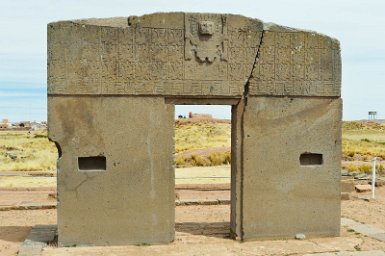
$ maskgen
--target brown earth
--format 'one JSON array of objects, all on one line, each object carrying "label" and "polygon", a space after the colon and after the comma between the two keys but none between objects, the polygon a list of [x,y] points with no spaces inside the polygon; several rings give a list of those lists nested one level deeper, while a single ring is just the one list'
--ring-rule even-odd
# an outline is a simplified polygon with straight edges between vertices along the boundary
[{"label": "brown earth", "polygon": [[[231,250],[231,248],[237,248],[234,252],[240,251],[242,255],[301,255],[301,252],[305,253],[321,251],[330,248],[339,248],[343,250],[353,249],[357,246],[362,250],[385,249],[385,244],[364,236],[350,232],[344,226],[340,238],[325,238],[309,240],[313,246],[302,241],[288,240],[257,242],[251,242],[239,244],[229,239],[229,225],[230,205],[194,205],[190,206],[176,206],[176,241],[170,245],[170,252],[177,250],[186,250],[187,255],[196,255],[194,249],[203,246],[209,255],[211,251],[221,254],[221,250]],[[30,231],[32,226],[39,224],[56,224],[56,209],[49,210],[24,210],[0,211],[0,255],[15,255],[19,247]],[[370,192],[362,193],[352,192],[352,200],[342,201],[342,216],[353,219],[359,222],[371,224],[385,230],[385,186],[377,188],[377,201],[365,200],[370,197]],[[193,190],[190,186],[182,185],[177,191],[183,199],[189,200],[199,199],[206,200],[229,197],[228,185],[217,185],[216,191],[207,191],[208,185],[200,186],[202,190]],[[4,204],[19,201],[47,201],[48,195],[51,191],[1,191],[0,202]],[[108,255],[110,249],[100,248],[59,248],[49,248],[45,250],[43,255],[66,255],[74,253],[86,256],[91,251],[97,255]],[[118,256],[129,252],[144,253],[148,250],[148,255],[158,255],[154,252],[162,254],[167,247],[151,246],[145,248],[135,247],[113,247]],[[258,249],[262,254],[254,253]],[[176,252],[169,255],[178,255]]]}]

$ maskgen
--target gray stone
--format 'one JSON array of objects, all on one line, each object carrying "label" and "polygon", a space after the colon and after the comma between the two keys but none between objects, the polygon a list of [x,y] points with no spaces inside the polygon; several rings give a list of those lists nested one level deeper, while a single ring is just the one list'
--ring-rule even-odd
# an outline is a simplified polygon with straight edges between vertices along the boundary
[{"label": "gray stone", "polygon": [[369,179],[369,176],[365,174],[358,174],[353,177],[356,179],[362,180]]},{"label": "gray stone", "polygon": [[341,170],[341,176],[351,176],[351,173],[345,170]]},{"label": "gray stone", "polygon": [[295,239],[300,240],[305,240],[306,238],[305,234],[299,233],[295,235]]},{"label": "gray stone", "polygon": [[385,232],[381,233],[377,233],[370,236],[375,239],[380,241],[385,242]]},{"label": "gray stone", "polygon": [[362,192],[371,191],[371,187],[372,189],[371,185],[355,185],[355,190],[358,192]]},{"label": "gray stone", "polygon": [[318,253],[306,254],[303,256],[385,256],[385,252],[383,251],[377,250],[373,250],[371,251],[357,251],[353,252],[347,251],[334,252],[326,253]]},{"label": "gray stone", "polygon": [[383,241],[385,241],[381,239],[385,239],[385,231],[379,228],[369,224],[363,224],[350,219],[345,218],[341,218],[341,225],[346,226],[355,231],[378,240]]},{"label": "gray stone", "polygon": [[[375,185],[377,187],[379,187],[385,185],[385,181],[377,179],[376,178]],[[372,184],[372,180],[369,180],[368,184],[369,182],[370,186]]]},{"label": "gray stone", "polygon": [[139,17],[95,19],[55,22],[48,24],[48,108],[49,138],[56,143],[60,153],[58,161],[58,229],[60,245],[109,245],[171,242],[174,238],[174,215],[175,207],[173,155],[174,151],[174,104],[219,104],[232,106],[232,137],[231,232],[236,239],[290,238],[300,231],[312,236],[339,236],[340,221],[341,97],[341,62],[339,42],[335,39],[314,32],[298,30],[232,14],[158,13]]},{"label": "gray stone", "polygon": [[40,256],[41,254],[42,249],[47,246],[48,243],[53,241],[55,237],[57,229],[56,225],[35,225],[31,230],[28,236],[21,246],[20,247],[18,254],[20,256]]}]

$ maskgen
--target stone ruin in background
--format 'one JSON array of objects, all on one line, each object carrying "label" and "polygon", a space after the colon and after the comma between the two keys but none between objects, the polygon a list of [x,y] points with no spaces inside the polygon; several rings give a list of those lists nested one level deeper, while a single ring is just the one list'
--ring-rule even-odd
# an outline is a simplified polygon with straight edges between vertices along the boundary
[{"label": "stone ruin in background", "polygon": [[153,243],[167,243],[174,240],[175,205],[174,182],[174,104],[219,104],[232,105],[231,221],[231,236],[237,240],[291,238],[299,232],[309,236],[338,236],[340,227],[340,210],[341,108],[341,63],[339,41],[314,32],[285,27],[231,14],[157,13],[139,17],[94,19],[56,22],[48,25],[48,104],[49,136],[59,147],[58,172],[58,232],[60,245],[107,245]]}]

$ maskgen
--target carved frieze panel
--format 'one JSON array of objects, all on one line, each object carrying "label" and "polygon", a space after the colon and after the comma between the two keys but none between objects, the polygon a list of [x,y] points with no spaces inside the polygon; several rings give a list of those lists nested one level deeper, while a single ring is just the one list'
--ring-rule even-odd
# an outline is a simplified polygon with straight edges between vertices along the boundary
[{"label": "carved frieze panel", "polygon": [[117,27],[110,23],[103,26],[101,22],[88,22],[82,21],[53,23],[49,25],[48,74],[48,93],[53,94],[119,94],[152,95],[156,94],[190,96],[195,92],[205,96],[236,96],[243,95],[245,87],[249,84],[249,92],[253,95],[292,95],[315,96],[340,96],[341,68],[339,43],[335,40],[313,32],[307,32],[275,26],[272,30],[269,26],[263,31],[263,22],[236,15],[220,14],[179,14],[159,14],[133,18],[127,21],[127,26],[122,25],[121,18]]},{"label": "carved frieze panel", "polygon": [[325,96],[340,96],[340,55],[338,42],[328,37],[310,32],[292,31],[265,31],[263,41],[260,51],[259,59],[253,73],[252,79],[250,85],[250,93],[254,95],[286,95]]}]

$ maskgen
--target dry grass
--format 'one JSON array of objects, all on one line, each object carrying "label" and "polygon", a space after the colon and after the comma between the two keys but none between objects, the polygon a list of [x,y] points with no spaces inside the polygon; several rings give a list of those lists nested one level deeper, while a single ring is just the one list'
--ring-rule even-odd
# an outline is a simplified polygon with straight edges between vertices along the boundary
[{"label": "dry grass", "polygon": [[231,123],[198,123],[190,124],[192,123],[181,124],[177,123],[175,127],[175,133],[176,153],[179,153],[188,150],[206,148],[225,146],[231,146]]},{"label": "dry grass", "polygon": [[203,156],[196,154],[186,157],[182,155],[176,158],[175,163],[177,168],[191,167],[196,166],[212,166],[225,165],[230,164],[231,160],[231,154],[228,150],[227,152],[216,152],[212,153],[208,156]]},{"label": "dry grass", "polygon": [[371,122],[343,122],[342,143],[342,151],[344,159],[349,160],[359,160],[366,161],[371,160],[374,156],[379,157],[382,159],[385,159],[385,125]]},{"label": "dry grass", "polygon": [[[46,130],[29,133],[25,131],[4,131],[0,132],[0,171],[15,171],[56,170],[57,149],[53,143],[48,141]],[[342,145],[343,159],[349,161],[356,160],[365,162],[371,160],[373,156],[381,157],[379,158],[385,161],[385,125],[371,122],[343,122]],[[231,143],[231,124],[224,122],[214,123],[216,122],[187,123],[176,123],[175,127],[176,153],[180,153],[189,150],[218,147],[230,147]],[[176,159],[176,167],[201,166],[212,166],[225,164],[229,164],[231,155],[230,152],[214,152],[207,155],[201,155],[197,154],[188,156],[181,156]],[[352,171],[366,172],[370,171],[371,167],[370,163],[364,163],[356,164],[344,163],[343,168]],[[379,165],[379,170],[384,169],[384,165]]]},{"label": "dry grass", "polygon": [[[372,172],[372,164],[370,163],[352,163],[346,162],[342,164],[342,168],[350,172],[359,172],[366,173],[368,174]],[[381,164],[377,164],[376,167],[377,172],[381,174],[384,173],[385,169],[385,167]]]},{"label": "dry grass", "polygon": [[57,150],[54,144],[47,139],[47,130],[37,131],[28,133],[27,131],[0,131],[0,171],[45,171],[56,170],[56,160],[58,155]]}]

